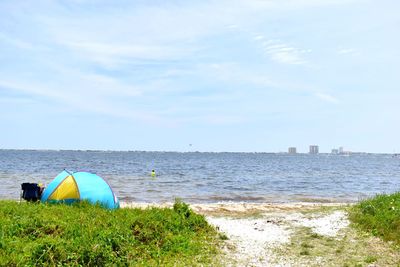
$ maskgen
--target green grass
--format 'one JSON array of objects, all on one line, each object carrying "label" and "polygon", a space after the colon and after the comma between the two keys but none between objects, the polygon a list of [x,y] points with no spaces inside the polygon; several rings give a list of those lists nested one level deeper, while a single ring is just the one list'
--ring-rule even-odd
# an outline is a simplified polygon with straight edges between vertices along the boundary
[{"label": "green grass", "polygon": [[350,220],[363,230],[371,233],[375,236],[379,237],[386,241],[393,241],[395,244],[400,245],[400,192],[389,195],[378,195],[373,198],[362,201],[350,209]]},{"label": "green grass", "polygon": [[48,266],[65,265],[76,266],[80,265],[91,266],[174,266],[213,265],[219,252],[218,243],[218,236],[214,228],[207,223],[204,217],[191,211],[187,204],[180,202],[176,202],[173,209],[164,208],[138,209],[122,209],[111,211],[85,203],[76,204],[71,206],[23,203],[8,201],[0,201],[0,266]]}]

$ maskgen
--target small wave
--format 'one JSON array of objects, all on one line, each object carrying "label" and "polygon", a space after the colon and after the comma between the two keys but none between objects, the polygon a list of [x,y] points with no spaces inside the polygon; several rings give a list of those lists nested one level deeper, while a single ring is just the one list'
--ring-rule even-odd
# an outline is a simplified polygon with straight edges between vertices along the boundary
[{"label": "small wave", "polygon": [[150,192],[153,193],[153,192],[157,193],[161,193],[162,191],[154,189],[147,189],[146,192]]},{"label": "small wave", "polygon": [[212,196],[208,197],[209,200],[220,201],[226,201],[239,202],[256,201],[254,202],[264,201],[266,200],[265,197],[257,196]]},{"label": "small wave", "polygon": [[314,197],[294,197],[293,199],[296,201],[308,203],[340,203],[353,202],[348,199],[340,198],[332,198]]},{"label": "small wave", "polygon": [[139,200],[135,197],[129,196],[122,196],[124,197],[119,197],[120,201],[122,202],[126,202],[130,203],[128,202],[134,202]]}]

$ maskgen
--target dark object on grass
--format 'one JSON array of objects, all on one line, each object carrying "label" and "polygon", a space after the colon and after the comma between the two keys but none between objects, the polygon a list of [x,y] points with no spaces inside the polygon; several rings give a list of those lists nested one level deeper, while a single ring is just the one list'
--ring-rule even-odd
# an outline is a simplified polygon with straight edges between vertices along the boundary
[{"label": "dark object on grass", "polygon": [[38,184],[34,183],[22,183],[21,186],[22,191],[21,196],[24,200],[31,201],[36,201],[40,200],[43,188],[41,188]]}]

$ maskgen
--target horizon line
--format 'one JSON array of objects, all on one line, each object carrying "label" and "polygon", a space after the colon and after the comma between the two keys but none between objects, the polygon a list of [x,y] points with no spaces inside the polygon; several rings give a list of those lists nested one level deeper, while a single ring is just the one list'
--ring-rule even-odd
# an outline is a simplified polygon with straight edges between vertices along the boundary
[{"label": "horizon line", "polygon": [[273,152],[263,151],[196,151],[198,150],[192,151],[185,151],[163,150],[125,150],[103,149],[47,149],[25,148],[0,148],[0,151],[43,151],[60,152],[64,151],[81,152],[135,152],[158,153],[239,153],[258,154],[256,153],[263,154],[282,154],[295,155],[299,154],[306,155],[311,155],[326,154],[335,155],[358,154],[370,154],[395,155],[399,153],[393,152],[354,152],[348,151],[342,154],[337,154],[330,152],[321,152],[314,154],[315,153],[304,152],[290,153],[286,151]]}]

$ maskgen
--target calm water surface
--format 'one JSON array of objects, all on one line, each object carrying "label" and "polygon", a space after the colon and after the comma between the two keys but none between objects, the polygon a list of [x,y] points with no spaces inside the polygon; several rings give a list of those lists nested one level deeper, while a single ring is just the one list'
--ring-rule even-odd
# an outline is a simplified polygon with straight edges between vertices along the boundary
[{"label": "calm water surface", "polygon": [[[356,154],[348,156],[323,154],[315,155],[300,154],[296,155],[257,153],[198,153],[142,152],[47,151],[0,150],[0,199],[19,199],[21,182],[39,182],[48,183],[64,168],[71,171],[88,171],[93,172],[107,179],[121,201],[156,202],[173,201],[176,196],[190,203],[227,202],[283,202],[316,201],[351,202],[379,193],[388,193],[400,190],[400,157],[393,157],[392,155]],[[156,170],[158,176],[154,179],[149,176],[152,169]]]}]

